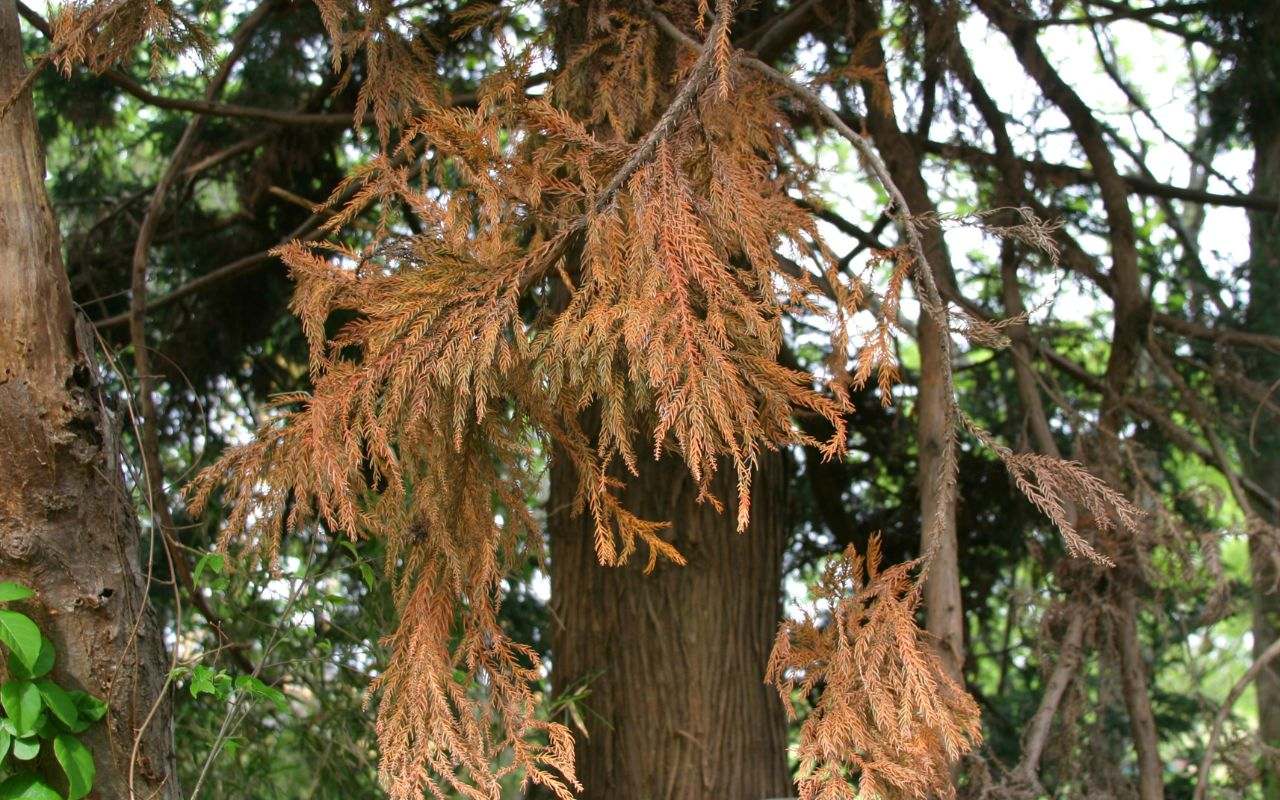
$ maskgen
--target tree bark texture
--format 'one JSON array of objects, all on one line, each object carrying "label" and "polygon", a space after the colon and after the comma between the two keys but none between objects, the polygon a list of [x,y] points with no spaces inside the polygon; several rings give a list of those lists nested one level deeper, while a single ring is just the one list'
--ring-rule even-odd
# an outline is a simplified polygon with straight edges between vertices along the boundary
[{"label": "tree bark texture", "polygon": [[[556,695],[586,685],[583,716],[589,735],[576,732],[578,774],[584,786],[581,800],[757,800],[791,795],[784,710],[774,690],[762,682],[781,613],[782,554],[786,544],[786,465],[781,454],[767,453],[761,457],[753,485],[750,525],[743,533],[736,532],[736,475],[726,463],[711,486],[725,506],[722,513],[696,500],[698,492],[678,456],[642,463],[640,477],[621,474],[623,506],[645,519],[672,522],[666,536],[689,562],[682,567],[661,562],[652,575],[642,574],[648,555],[642,546],[625,567],[602,567],[596,559],[591,515],[571,516],[577,477],[565,458],[553,460],[548,515],[552,596],[551,676]],[[581,71],[577,103],[590,104],[596,61],[572,59],[579,46],[590,39],[591,3],[564,4],[555,19],[558,52]],[[672,94],[679,85],[673,44],[665,66]]]},{"label": "tree bark texture", "polygon": [[[1280,213],[1273,211],[1250,212],[1251,256],[1248,267],[1249,297],[1246,326],[1250,332],[1280,337],[1280,232]],[[1273,534],[1263,531],[1250,536],[1253,647],[1256,660],[1280,637],[1280,543]],[[1240,443],[1246,475],[1273,497],[1280,497],[1280,428],[1263,415]],[[1280,119],[1273,119],[1270,124],[1254,124],[1254,193],[1280,199]],[[1280,668],[1274,660],[1258,675],[1256,686],[1260,739],[1272,748],[1280,748]],[[1269,387],[1280,380],[1280,354],[1257,348],[1246,365],[1249,376]],[[1280,768],[1273,761],[1263,767],[1263,796],[1268,800],[1280,800]],[[1255,507],[1273,529],[1280,526],[1280,515],[1262,503]],[[1273,12],[1270,24],[1280,35],[1280,12]]]},{"label": "tree bark texture", "polygon": [[577,478],[562,460],[552,467],[550,509],[553,626],[551,668],[556,695],[585,684],[584,719],[589,735],[577,734],[579,775],[585,787],[581,800],[740,798],[744,800],[790,796],[791,786],[785,755],[786,727],[783,708],[774,691],[761,682],[780,615],[781,561],[786,539],[784,462],[779,454],[764,455],[753,485],[750,528],[735,532],[736,494],[732,469],[719,472],[714,489],[727,506],[722,514],[696,499],[697,491],[678,458],[645,464],[640,478],[629,478],[622,498],[627,508],[647,519],[672,520],[670,539],[688,560],[687,567],[662,564],[650,575],[643,574],[645,553],[638,553],[627,566],[608,568],[597,564],[589,515],[574,517],[569,513]]},{"label": "tree bark texture", "polygon": [[[176,799],[169,703],[160,698],[168,666],[159,629],[146,604],[146,588],[140,567],[139,528],[124,484],[115,433],[98,388],[88,327],[77,325],[61,255],[57,225],[44,186],[45,167],[28,92],[0,119],[0,579],[21,582],[38,591],[24,606],[56,648],[55,679],[66,686],[83,689],[109,702],[108,718],[82,736],[94,753],[98,774],[93,798],[129,798],[130,765],[136,734],[149,716],[132,768],[136,798]],[[0,0],[0,99],[11,95],[26,73],[14,0]]]}]

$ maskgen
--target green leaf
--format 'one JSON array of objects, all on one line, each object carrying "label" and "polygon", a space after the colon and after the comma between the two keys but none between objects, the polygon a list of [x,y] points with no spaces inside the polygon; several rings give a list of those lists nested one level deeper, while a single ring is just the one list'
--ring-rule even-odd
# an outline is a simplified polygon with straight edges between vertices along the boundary
[{"label": "green leaf", "polygon": [[196,665],[192,671],[191,681],[189,686],[189,690],[193,698],[197,698],[202,694],[211,694],[219,698],[227,698],[232,682],[230,676],[224,671],[216,671],[204,665]]},{"label": "green leaf", "polygon": [[34,593],[31,589],[25,586],[14,582],[6,581],[0,581],[0,602],[6,602],[22,600],[32,597]]},{"label": "green leaf", "polygon": [[40,739],[35,737],[16,738],[13,742],[13,754],[16,759],[23,761],[28,761],[33,759],[38,755],[41,745]]},{"label": "green leaf", "polygon": [[219,575],[224,574],[225,568],[225,556],[220,553],[206,553],[198,560],[193,573],[193,581],[198,582],[206,569]]},{"label": "green leaf", "polygon": [[55,651],[53,643],[42,635],[39,654],[33,667],[29,669],[11,652],[8,659],[9,670],[15,678],[32,679],[38,678],[46,674],[51,670],[55,660]]},{"label": "green leaf", "polygon": [[287,697],[280,690],[270,686],[253,676],[239,676],[235,682],[236,688],[241,691],[260,698],[268,700],[276,706],[277,710],[282,712],[288,709]]},{"label": "green leaf", "polygon": [[44,782],[34,775],[28,774],[17,774],[0,783],[0,800],[62,800],[61,796]]},{"label": "green leaf", "polygon": [[0,640],[12,651],[23,666],[30,672],[34,672],[40,656],[42,637],[37,625],[26,615],[12,611],[0,610]]},{"label": "green leaf", "polygon": [[198,664],[193,671],[191,681],[189,685],[189,691],[192,697],[197,698],[203,693],[216,694],[216,690],[212,678],[213,670]]},{"label": "green leaf", "polygon": [[12,720],[17,736],[25,736],[34,731],[41,708],[41,700],[40,693],[32,682],[24,680],[12,680],[0,685],[0,703],[8,717]]},{"label": "green leaf", "polygon": [[79,715],[75,702],[69,694],[50,680],[44,678],[35,684],[45,705],[57,719],[70,729],[74,729],[77,724]]},{"label": "green leaf", "polygon": [[366,586],[371,590],[374,588],[376,580],[373,569],[366,563],[361,563],[359,566],[362,579]]},{"label": "green leaf", "polygon": [[68,778],[69,786],[68,800],[79,800],[91,791],[96,774],[96,770],[92,755],[88,749],[74,737],[63,734],[54,738],[53,746],[55,755]]},{"label": "green leaf", "polygon": [[67,693],[76,705],[80,724],[86,728],[89,724],[100,720],[106,715],[107,707],[105,702],[82,690],[73,690]]},{"label": "green leaf", "polygon": [[12,738],[8,731],[0,730],[0,764],[3,764],[8,755]]}]

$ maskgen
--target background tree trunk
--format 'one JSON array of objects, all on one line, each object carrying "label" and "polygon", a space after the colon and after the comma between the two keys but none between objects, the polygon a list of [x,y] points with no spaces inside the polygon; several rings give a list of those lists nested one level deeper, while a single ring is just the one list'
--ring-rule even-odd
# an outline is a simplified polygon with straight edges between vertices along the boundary
[{"label": "background tree trunk", "polygon": [[[95,798],[129,798],[129,766],[136,733],[150,714],[134,769],[136,798],[177,798],[168,702],[157,702],[168,666],[158,628],[146,606],[146,589],[139,566],[139,529],[123,483],[115,437],[99,395],[87,327],[79,335],[61,257],[58,230],[44,187],[44,164],[29,93],[25,93],[0,122],[0,578],[28,584],[39,593],[26,607],[56,647],[55,678],[64,685],[83,689],[109,701],[107,724],[96,726],[83,736],[94,752],[98,773]],[[0,99],[11,95],[25,74],[17,13],[13,0],[0,0]]]},{"label": "background tree trunk", "polygon": [[[965,654],[964,629],[956,522],[957,488],[944,460],[945,448],[952,424],[948,411],[952,399],[943,377],[944,360],[949,357],[943,348],[937,324],[928,314],[921,313],[919,320],[920,373],[917,404],[918,479],[920,484],[921,553],[934,552],[923,593],[926,629],[935,639],[941,660],[949,675],[963,686]],[[914,215],[937,211],[921,171],[921,155],[901,129],[892,104],[877,101],[878,86],[874,81],[863,81],[867,131]],[[885,68],[879,4],[863,0],[855,5],[855,37],[863,44],[863,65],[879,71]],[[921,266],[930,270],[944,294],[953,294],[954,274],[944,238],[938,226],[927,226],[920,233],[929,263]]]},{"label": "background tree trunk", "polygon": [[626,567],[606,568],[596,562],[590,516],[569,514],[576,481],[571,466],[558,460],[551,473],[552,678],[556,694],[586,684],[584,719],[590,735],[578,735],[578,773],[585,787],[582,800],[727,798],[756,800],[792,794],[785,754],[786,729],[782,704],[761,680],[780,616],[781,560],[787,533],[784,521],[786,498],[783,456],[772,452],[763,457],[753,485],[751,525],[742,535],[735,531],[736,495],[733,470],[721,470],[715,481],[716,495],[727,502],[723,514],[696,502],[697,491],[678,458],[645,464],[640,477],[628,479],[623,498],[626,507],[644,518],[673,521],[670,539],[690,563],[685,567],[663,564],[647,577],[642,571],[646,555],[641,551]]},{"label": "background tree trunk", "polygon": [[[1280,337],[1280,217],[1275,212],[1255,211],[1250,214],[1251,254],[1248,272],[1250,290],[1246,326],[1252,332]],[[1280,635],[1280,545],[1272,535],[1256,533],[1250,537],[1253,647],[1256,660]],[[1264,421],[1240,444],[1246,474],[1273,497],[1280,497],[1280,430]],[[1273,120],[1271,125],[1256,125],[1253,134],[1255,153],[1253,193],[1257,195],[1280,198],[1280,120]],[[1260,739],[1272,748],[1280,748],[1280,671],[1274,662],[1259,674],[1256,684]],[[1268,387],[1280,380],[1280,354],[1257,349],[1247,367],[1250,377]],[[1264,769],[1264,797],[1268,800],[1280,800],[1280,772],[1272,765]],[[1280,516],[1261,503],[1256,508],[1270,526],[1280,526]],[[1272,24],[1280,32],[1280,20]]]}]

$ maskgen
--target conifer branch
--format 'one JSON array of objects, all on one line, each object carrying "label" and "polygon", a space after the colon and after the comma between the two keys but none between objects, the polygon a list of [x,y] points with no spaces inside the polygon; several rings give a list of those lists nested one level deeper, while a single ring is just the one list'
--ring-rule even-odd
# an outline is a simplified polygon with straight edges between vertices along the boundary
[{"label": "conifer branch", "polygon": [[618,171],[602,191],[592,207],[595,214],[603,213],[612,202],[616,194],[641,166],[652,160],[660,142],[668,138],[715,74],[717,43],[726,36],[732,22],[733,0],[718,0],[716,20],[705,42],[700,44],[694,43],[699,50],[699,55],[684,83],[658,121],[640,143],[629,159]]},{"label": "conifer branch", "polygon": [[[916,223],[912,218],[909,205],[874,146],[847,125],[837,112],[830,108],[814,91],[783,74],[759,59],[738,52],[736,60],[786,89],[853,146],[891,199],[890,210],[906,240],[912,263],[911,275],[918,289],[919,301],[923,311],[933,319],[939,337],[941,380],[947,399],[947,428],[941,460],[946,473],[944,480],[954,483],[955,447],[955,430],[959,418],[952,367],[952,351],[950,315],[947,306],[940,293]],[[648,0],[644,5],[651,18],[669,37],[687,46],[697,46],[696,42],[678,28]],[[929,523],[936,531],[943,524],[942,515],[946,510],[946,504],[939,504],[937,514]],[[921,554],[922,577],[927,571],[932,552]],[[932,536],[928,539],[936,544],[940,537]]]}]

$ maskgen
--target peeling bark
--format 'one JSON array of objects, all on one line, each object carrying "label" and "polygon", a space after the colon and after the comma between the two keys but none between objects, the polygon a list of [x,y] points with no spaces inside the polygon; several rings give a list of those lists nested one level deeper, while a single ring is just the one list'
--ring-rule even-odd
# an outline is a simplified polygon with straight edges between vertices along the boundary
[{"label": "peeling bark", "polygon": [[[28,584],[39,593],[26,607],[56,647],[55,679],[108,700],[107,724],[93,727],[83,737],[94,753],[98,774],[95,798],[130,798],[129,773],[135,736],[150,715],[132,770],[137,798],[176,799],[169,704],[160,698],[168,666],[159,629],[147,605],[139,552],[139,528],[124,485],[116,438],[96,380],[90,333],[76,322],[61,256],[57,225],[44,188],[44,165],[29,92],[0,121],[0,578]],[[26,74],[14,0],[0,0],[0,97],[7,97]]]}]

